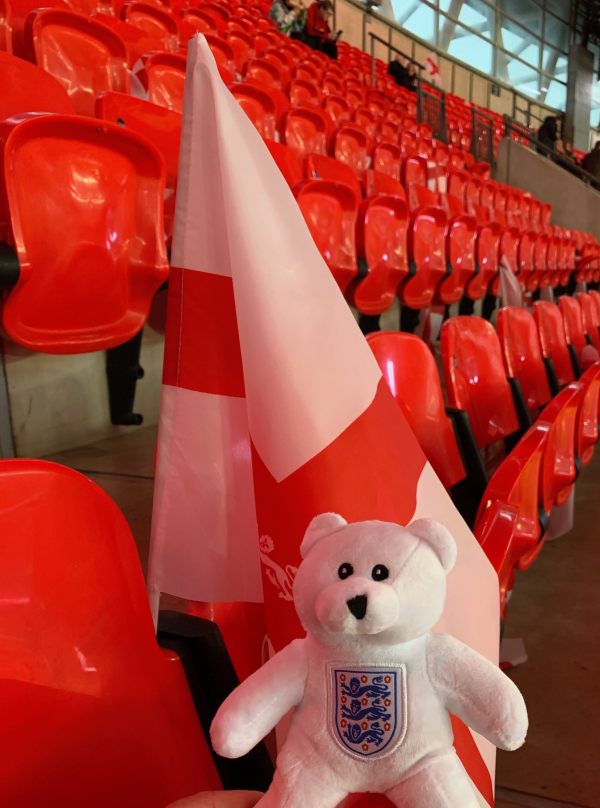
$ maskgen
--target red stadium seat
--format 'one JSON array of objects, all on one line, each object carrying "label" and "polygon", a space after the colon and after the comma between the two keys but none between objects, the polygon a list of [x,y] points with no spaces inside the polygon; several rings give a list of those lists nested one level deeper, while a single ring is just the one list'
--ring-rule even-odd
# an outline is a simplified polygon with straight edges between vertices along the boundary
[{"label": "red stadium seat", "polygon": [[572,360],[565,334],[565,329],[562,315],[558,306],[548,301],[537,301],[534,305],[534,316],[538,329],[543,357],[551,363],[551,374],[555,377],[556,389],[562,388],[576,379]]},{"label": "red stadium seat", "polygon": [[275,104],[270,94],[266,91],[254,85],[246,83],[230,84],[228,88],[264,139],[275,140],[277,132],[277,120]]},{"label": "red stadium seat", "polygon": [[247,64],[250,59],[254,58],[256,54],[254,48],[252,36],[248,33],[238,30],[228,30],[226,34],[226,39],[231,47],[237,73],[242,76],[245,73]]},{"label": "red stadium seat", "polygon": [[0,0],[0,52],[11,53],[13,49],[12,38],[12,23],[10,3],[9,0]]},{"label": "red stadium seat", "polygon": [[467,413],[478,447],[485,449],[516,434],[521,426],[510,385],[506,377],[500,344],[497,335],[490,323],[478,317],[458,316],[446,321],[441,330],[442,363],[450,405]]},{"label": "red stadium seat", "polygon": [[272,140],[265,140],[266,144],[281,173],[291,189],[292,189],[304,179],[303,165],[301,156],[289,147]]},{"label": "red stadium seat", "polygon": [[128,64],[132,68],[147,52],[158,50],[163,50],[163,45],[164,37],[160,36],[152,36],[147,32],[136,26],[108,14],[101,13],[93,15],[96,21],[101,22],[111,28],[122,40],[126,47]]},{"label": "red stadium seat", "polygon": [[90,119],[49,115],[33,115],[1,123],[0,136],[3,193],[0,199],[0,227],[15,252],[21,270],[5,299],[1,313],[2,328],[13,341],[30,349],[50,353],[75,353],[107,349],[130,340],[144,326],[153,295],[166,279],[168,272],[161,213],[166,172],[159,154],[149,142],[122,127]]},{"label": "red stadium seat", "polygon": [[582,389],[580,384],[570,384],[556,395],[539,416],[537,424],[546,425],[549,430],[548,446],[543,460],[541,480],[542,492],[542,507],[549,513],[553,505],[561,506],[569,499],[578,471],[578,460],[576,454],[577,443],[576,438],[578,413],[580,409]]},{"label": "red stadium seat", "polygon": [[249,61],[246,68],[245,81],[254,83],[266,90],[272,87],[283,90],[286,78],[285,71],[276,64],[269,60],[260,56],[257,56]]},{"label": "red stadium seat", "polygon": [[33,111],[74,114],[75,110],[72,102],[63,86],[52,76],[42,69],[24,60],[0,51],[0,120],[25,112]]},{"label": "red stadium seat", "polygon": [[293,189],[300,208],[318,248],[329,267],[341,291],[345,293],[357,273],[357,267],[355,237],[355,225],[357,213],[357,202],[354,190],[343,184],[325,180],[305,180]]},{"label": "red stadium seat", "polygon": [[182,30],[183,38],[190,36],[195,32],[204,34],[215,33],[220,30],[214,16],[200,7],[195,8],[188,8],[183,11],[182,18]]},{"label": "red stadium seat", "polygon": [[575,296],[580,305],[582,313],[584,328],[586,334],[589,338],[592,345],[598,350],[600,350],[600,312],[594,299],[590,293],[584,293],[578,292]]},{"label": "red stadium seat", "polygon": [[125,4],[121,10],[121,16],[124,21],[141,29],[160,43],[159,49],[169,52],[177,52],[179,45],[179,27],[176,19],[165,10],[143,2],[131,2]]},{"label": "red stadium seat", "polygon": [[0,543],[3,561],[0,577],[0,630],[3,640],[3,669],[0,688],[4,714],[0,734],[3,752],[0,787],[5,804],[20,808],[37,805],[85,806],[102,808],[115,802],[135,808],[161,808],[174,800],[205,789],[219,789],[221,784],[194,709],[181,661],[174,652],[161,649],[157,644],[142,571],[133,538],[121,512],[100,488],[74,470],[37,460],[4,460],[0,465]]},{"label": "red stadium seat", "polygon": [[518,242],[518,248],[517,259],[519,270],[519,280],[523,289],[531,291],[530,286],[535,270],[534,257],[537,240],[537,235],[530,230],[521,232]]},{"label": "red stadium seat", "polygon": [[359,175],[369,167],[370,160],[369,155],[370,142],[367,133],[361,128],[354,124],[342,124],[337,130],[333,138],[332,153],[335,158],[349,166]]},{"label": "red stadium seat", "polygon": [[459,205],[454,205],[451,198],[447,198],[449,209],[449,215],[446,233],[446,259],[450,272],[441,282],[436,292],[436,302],[446,305],[451,305],[460,301],[465,293],[465,289],[475,273],[477,225],[475,218],[461,214]]},{"label": "red stadium seat", "polygon": [[532,314],[524,308],[506,307],[499,310],[496,327],[502,349],[507,376],[518,380],[528,409],[532,417],[536,417],[540,411],[552,398],[545,365],[541,350],[537,327]]},{"label": "red stadium seat", "polygon": [[304,162],[304,174],[307,179],[324,179],[344,184],[350,187],[355,193],[357,204],[361,201],[362,197],[361,185],[355,171],[349,166],[339,161],[334,158],[317,154],[310,154],[305,157]]},{"label": "red stadium seat", "polygon": [[451,420],[446,413],[440,381],[434,357],[425,342],[415,335],[398,332],[375,332],[368,335],[367,339],[394,397],[402,409],[425,454],[445,488],[449,490],[466,477],[466,473]]},{"label": "red stadium seat", "polygon": [[145,57],[143,63],[143,68],[136,74],[147,92],[149,101],[153,103],[181,113],[183,109],[184,88],[186,71],[186,58],[175,53],[150,53]]},{"label": "red stadium seat", "polygon": [[288,90],[288,96],[292,106],[308,106],[312,104],[319,105],[321,100],[321,94],[317,85],[307,80],[301,79],[295,79],[290,82]]},{"label": "red stadium seat", "polygon": [[96,96],[103,91],[129,92],[129,74],[126,48],[119,36],[107,26],[81,14],[61,9],[43,9],[32,13],[27,19],[25,37],[37,64],[57,79],[66,89],[78,113],[93,116]]},{"label": "red stadium seat", "polygon": [[326,113],[316,107],[299,107],[291,108],[285,116],[283,132],[283,139],[286,145],[303,155],[312,153],[326,155],[330,121]]},{"label": "red stadium seat", "polygon": [[400,148],[397,144],[385,141],[381,141],[374,144],[371,155],[371,166],[374,170],[391,176],[396,179],[400,179],[400,174],[403,156]]},{"label": "red stadium seat", "polygon": [[445,237],[447,222],[445,211],[436,206],[423,206],[412,212],[408,243],[409,251],[409,277],[404,281],[399,290],[399,298],[402,303],[412,309],[421,309],[430,305],[440,282],[446,277],[446,252]]},{"label": "red stadium seat", "polygon": [[558,306],[563,319],[566,338],[572,354],[572,360],[577,370],[579,370],[590,363],[585,361],[583,353],[585,347],[589,344],[585,332],[581,306],[575,298],[568,296],[561,296],[558,301]]},{"label": "red stadium seat", "polygon": [[350,106],[345,98],[341,96],[331,95],[325,95],[322,101],[323,110],[329,115],[334,125],[338,125],[342,123],[350,121],[351,115],[351,111]]},{"label": "red stadium seat", "polygon": [[221,78],[227,83],[233,82],[236,77],[237,71],[235,53],[234,48],[228,40],[215,34],[205,34],[207,43],[215,59]]}]

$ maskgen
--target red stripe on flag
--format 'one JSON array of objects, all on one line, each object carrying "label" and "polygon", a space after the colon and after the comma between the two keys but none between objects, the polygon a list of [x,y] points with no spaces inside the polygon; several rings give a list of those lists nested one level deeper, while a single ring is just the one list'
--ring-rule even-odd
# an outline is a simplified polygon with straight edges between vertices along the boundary
[{"label": "red stripe on flag", "polygon": [[230,277],[174,267],[170,272],[168,296],[163,383],[200,392],[239,397],[245,397],[244,383],[232,281]]},{"label": "red stripe on flag", "polygon": [[493,786],[489,771],[483,759],[475,741],[469,729],[457,718],[451,715],[452,728],[454,733],[454,745],[467,772],[480,793],[490,806],[494,806]]},{"label": "red stripe on flag", "polygon": [[425,463],[425,457],[382,378],[373,402],[348,428],[325,449],[280,483],[276,482],[253,448],[253,465],[258,524],[263,565],[265,598],[270,639],[277,651],[303,633],[294,609],[291,593],[291,583],[299,558],[299,546],[306,527],[315,514],[331,511],[339,513],[351,522],[369,519],[377,519],[407,524],[415,512],[418,481]]}]

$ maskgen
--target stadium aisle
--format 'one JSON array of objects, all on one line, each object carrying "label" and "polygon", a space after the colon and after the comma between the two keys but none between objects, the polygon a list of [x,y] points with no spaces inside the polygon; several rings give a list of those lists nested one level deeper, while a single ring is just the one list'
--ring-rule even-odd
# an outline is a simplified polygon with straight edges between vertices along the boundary
[{"label": "stadium aisle", "polygon": [[[537,563],[520,577],[509,610],[505,636],[526,638],[529,661],[513,671],[512,676],[526,698],[530,714],[530,731],[526,747],[515,753],[499,753],[497,775],[498,798],[496,808],[597,808],[597,751],[600,747],[600,693],[596,684],[600,681],[600,638],[596,627],[600,604],[600,572],[598,568],[598,526],[600,522],[600,452],[597,453],[577,484],[575,528],[563,539],[546,545]],[[147,562],[151,510],[156,428],[145,428],[48,457],[84,472],[106,490],[123,511],[135,536],[144,570]]]}]

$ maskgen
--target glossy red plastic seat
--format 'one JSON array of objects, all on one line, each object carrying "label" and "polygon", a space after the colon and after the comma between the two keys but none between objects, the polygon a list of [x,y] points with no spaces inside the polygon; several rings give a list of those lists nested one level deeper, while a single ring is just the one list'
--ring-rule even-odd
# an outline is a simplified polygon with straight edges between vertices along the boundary
[{"label": "glossy red plastic seat", "polygon": [[326,155],[330,121],[326,113],[316,107],[297,107],[289,109],[285,116],[283,131],[283,139],[286,145],[303,155],[312,153]]},{"label": "glossy red plastic seat", "polygon": [[0,200],[0,228],[16,253],[20,266],[19,278],[7,295],[1,313],[2,327],[13,341],[30,349],[50,353],[75,353],[102,350],[124,343],[138,333],[146,321],[152,297],[168,275],[161,216],[165,181],[165,168],[159,154],[149,142],[123,127],[84,118],[48,115],[33,115],[3,122],[0,126],[2,193]]},{"label": "glossy red plastic seat", "polygon": [[186,58],[178,54],[166,53],[151,53],[144,58],[143,67],[136,75],[140,80],[147,92],[149,101],[153,103],[181,113],[183,109],[184,88],[186,71]]},{"label": "glossy red plastic seat", "polygon": [[81,14],[61,9],[43,9],[32,13],[27,19],[25,37],[37,64],[57,79],[67,91],[78,113],[93,116],[97,94],[104,91],[129,92],[130,86],[126,46],[118,35],[107,26]]},{"label": "glossy red plastic seat", "polygon": [[396,179],[400,179],[400,174],[403,156],[400,148],[397,144],[385,141],[381,141],[374,144],[371,155],[371,166],[373,170],[386,174]]},{"label": "glossy red plastic seat", "polygon": [[215,33],[219,30],[218,25],[213,15],[212,15],[200,7],[195,8],[188,8],[183,11],[182,18],[182,33],[185,33],[185,37],[193,32],[206,34],[211,33]]},{"label": "glossy red plastic seat", "polygon": [[176,19],[165,10],[143,2],[131,2],[125,4],[121,10],[121,16],[123,20],[141,29],[160,43],[160,50],[171,52],[177,52],[179,45],[179,27]]},{"label": "glossy red plastic seat", "polygon": [[584,327],[585,332],[596,349],[600,350],[600,312],[593,296],[589,293],[583,293],[579,292],[574,295],[581,308]]},{"label": "glossy red plastic seat", "polygon": [[355,193],[351,187],[333,181],[318,179],[320,180],[305,180],[293,189],[300,208],[319,251],[325,260],[341,291],[345,293],[357,273],[355,230],[357,211],[357,201]]},{"label": "glossy red plastic seat", "polygon": [[575,298],[562,295],[558,301],[558,306],[562,315],[567,342],[571,349],[575,354],[579,366],[582,367],[590,363],[585,361],[583,353],[584,348],[589,344],[585,331],[581,306]]},{"label": "glossy red plastic seat", "polygon": [[534,418],[552,397],[540,344],[538,330],[532,314],[524,308],[512,307],[504,307],[498,313],[496,328],[502,349],[507,376],[518,380],[528,409]]},{"label": "glossy red plastic seat", "polygon": [[370,161],[369,155],[370,141],[368,136],[364,129],[354,124],[342,124],[333,137],[332,149],[332,153],[335,158],[349,166],[359,175],[369,167]]},{"label": "glossy red plastic seat", "polygon": [[519,269],[519,280],[523,289],[531,291],[530,287],[535,270],[534,257],[537,240],[537,235],[530,230],[521,232],[518,242],[517,260]]},{"label": "glossy red plastic seat", "polygon": [[555,304],[548,301],[538,301],[533,305],[534,316],[538,330],[543,357],[552,363],[552,367],[558,387],[562,388],[575,380],[575,373],[566,337],[563,318],[559,307]]},{"label": "glossy red plastic seat", "polygon": [[229,90],[236,99],[246,114],[250,119],[263,138],[275,140],[277,131],[277,119],[275,103],[268,92],[255,85],[244,83],[229,84]]},{"label": "glossy red plastic seat", "polygon": [[319,105],[321,99],[321,95],[317,85],[307,80],[301,79],[295,79],[290,82],[288,89],[288,96],[292,106],[309,106],[313,104]]},{"label": "glossy red plastic seat", "polygon": [[449,489],[464,479],[466,474],[451,420],[446,413],[440,381],[434,357],[425,342],[415,335],[398,332],[374,332],[367,336],[368,343],[376,358],[385,379],[396,400],[402,409],[425,454],[445,488]]},{"label": "glossy red plastic seat", "polygon": [[284,70],[272,61],[260,56],[257,56],[249,61],[246,68],[245,81],[254,83],[267,90],[272,87],[279,89],[284,89],[285,80]]},{"label": "glossy red plastic seat", "polygon": [[323,110],[329,115],[334,125],[338,125],[349,121],[351,117],[351,109],[349,104],[343,96],[329,95],[325,95],[321,102]]},{"label": "glossy red plastic seat", "polygon": [[475,273],[477,226],[475,218],[460,213],[460,203],[454,203],[448,196],[448,222],[446,232],[446,259],[450,272],[440,283],[436,292],[436,302],[446,305],[451,305],[462,299],[466,288]]},{"label": "glossy red plastic seat", "polygon": [[465,289],[465,296],[471,300],[475,301],[484,297],[487,293],[493,280],[497,275],[498,271],[501,230],[500,226],[494,222],[489,222],[478,226],[476,244],[476,272],[467,282]]},{"label": "glossy red plastic seat", "polygon": [[252,36],[248,33],[238,30],[228,30],[226,34],[226,39],[232,49],[236,70],[242,76],[245,72],[248,61],[256,55],[254,49]]},{"label": "glossy red plastic seat", "polygon": [[292,189],[304,179],[304,175],[302,157],[296,152],[287,146],[272,140],[266,140],[265,142],[272,156],[288,185]]},{"label": "glossy red plastic seat", "polygon": [[164,49],[164,38],[160,36],[152,36],[148,32],[121,19],[105,13],[98,13],[93,16],[96,21],[101,22],[113,30],[121,39],[126,47],[128,63],[131,69],[146,53],[152,51]]},{"label": "glossy red plastic seat", "polygon": [[498,575],[501,616],[505,617],[508,596],[513,587],[515,569],[529,567],[542,548],[543,533],[540,521],[540,479],[548,435],[548,426],[536,425],[530,428],[517,445],[501,463],[492,476],[481,501],[474,528],[474,534]]},{"label": "glossy red plastic seat", "polygon": [[25,112],[35,111],[71,114],[75,112],[74,106],[65,89],[55,78],[42,69],[24,60],[6,53],[0,52],[0,120]]},{"label": "glossy red plastic seat", "polygon": [[441,330],[441,345],[442,363],[450,406],[467,412],[477,445],[483,449],[516,433],[520,427],[510,385],[506,377],[499,339],[491,324],[479,317],[457,316],[446,321]]},{"label": "glossy red plastic seat", "polygon": [[422,206],[411,213],[408,242],[409,260],[409,276],[399,288],[398,295],[401,302],[408,307],[415,309],[425,308],[431,304],[437,288],[446,275],[446,243],[445,239],[447,220],[445,212],[437,206]]},{"label": "glossy red plastic seat", "polygon": [[318,154],[309,154],[304,159],[304,174],[307,179],[324,179],[344,184],[352,188],[356,197],[357,204],[361,201],[362,197],[361,185],[355,171],[348,165],[339,161],[334,158]]},{"label": "glossy red plastic seat", "polygon": [[572,487],[578,472],[576,451],[578,447],[577,434],[577,423],[581,404],[582,386],[575,382],[562,389],[543,410],[536,423],[542,425],[546,425],[549,430],[548,442],[542,465],[541,480],[541,496],[543,509],[549,513],[553,505],[562,506],[572,493]]},{"label": "glossy red plastic seat", "polygon": [[3,707],[0,741],[3,751],[0,785],[3,803],[18,808],[47,805],[103,807],[116,803],[134,808],[157,808],[202,789],[220,789],[219,778],[198,720],[179,657],[157,646],[143,575],[134,540],[121,512],[100,488],[77,472],[57,464],[33,460],[0,461],[0,549],[3,560],[0,576],[0,632],[4,643],[0,695]]},{"label": "glossy red plastic seat", "polygon": [[12,40],[12,26],[11,9],[9,0],[0,0],[0,52],[11,53],[13,49]]}]

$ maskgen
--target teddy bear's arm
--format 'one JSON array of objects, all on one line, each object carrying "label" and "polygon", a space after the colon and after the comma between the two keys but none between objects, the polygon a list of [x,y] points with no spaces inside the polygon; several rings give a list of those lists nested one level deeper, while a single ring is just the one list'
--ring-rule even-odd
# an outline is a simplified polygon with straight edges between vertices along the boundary
[{"label": "teddy bear's arm", "polygon": [[449,635],[433,634],[428,637],[427,652],[427,667],[430,679],[439,697],[449,711],[497,746],[508,751],[519,748],[524,742],[528,726],[527,710],[521,693],[511,680],[495,665],[468,646]]},{"label": "teddy bear's arm", "polygon": [[305,640],[295,640],[271,658],[268,662],[236,688],[220,707],[212,723],[210,732],[213,747],[219,755],[229,758],[236,758],[244,755],[263,739],[291,709],[299,704],[303,698],[307,673],[307,661],[304,646]]}]

